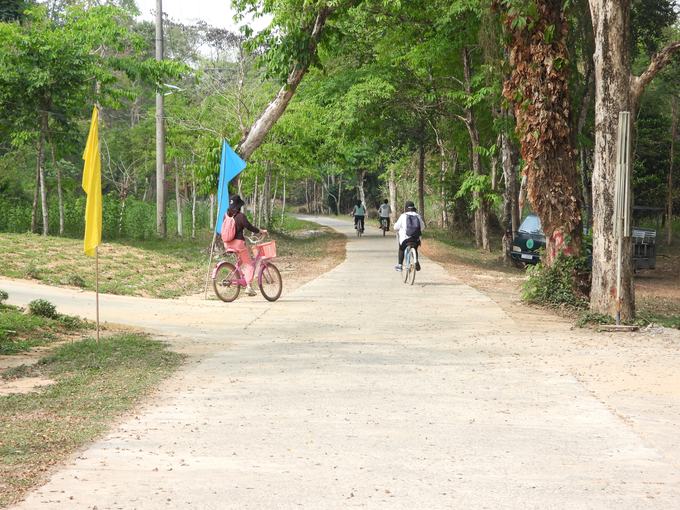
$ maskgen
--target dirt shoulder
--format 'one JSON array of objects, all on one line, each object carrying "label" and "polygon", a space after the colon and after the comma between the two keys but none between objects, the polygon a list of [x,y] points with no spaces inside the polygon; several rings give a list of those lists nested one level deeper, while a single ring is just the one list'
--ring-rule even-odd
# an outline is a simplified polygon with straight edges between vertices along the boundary
[{"label": "dirt shoulder", "polygon": [[[651,325],[633,333],[598,332],[594,329],[573,327],[577,319],[561,315],[554,311],[524,303],[521,299],[521,285],[526,279],[522,270],[511,268],[500,270],[486,269],[452,258],[449,251],[441,243],[426,241],[423,245],[423,253],[443,266],[448,273],[488,296],[506,313],[531,336],[534,355],[541,363],[557,363],[570,371],[580,382],[617,412],[629,399],[644,400],[651,410],[658,399],[669,399],[680,404],[680,341],[680,330]],[[680,287],[672,276],[680,272],[680,268],[672,268],[668,258],[657,265],[658,272],[646,271],[636,278],[636,291],[641,301],[662,300],[671,292],[668,306],[680,305],[680,295],[676,297],[674,292],[680,292]],[[673,419],[680,425],[680,414],[675,411]]]}]

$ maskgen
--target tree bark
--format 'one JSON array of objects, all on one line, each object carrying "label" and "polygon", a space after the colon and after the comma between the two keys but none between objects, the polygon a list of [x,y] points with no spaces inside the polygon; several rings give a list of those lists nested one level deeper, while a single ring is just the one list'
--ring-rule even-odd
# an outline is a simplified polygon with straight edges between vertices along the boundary
[{"label": "tree bark", "polygon": [[48,223],[47,189],[45,170],[44,166],[45,160],[45,145],[46,133],[48,125],[48,110],[46,106],[42,113],[42,122],[39,146],[38,155],[40,174],[40,180],[41,200],[43,224],[43,236],[47,236],[49,232]]},{"label": "tree bark", "polygon": [[[489,216],[490,207],[482,191],[473,191],[473,198],[477,205],[474,214],[476,245],[486,251],[491,251]],[[480,155],[477,149],[481,147],[479,134],[476,123],[476,119],[473,108],[474,107],[470,106],[463,109],[465,117],[463,119],[467,128],[471,142],[471,152],[473,171],[476,176],[483,176],[484,172]],[[471,61],[468,48],[464,47],[461,52],[464,74],[464,86],[467,97],[472,97]]]},{"label": "tree bark", "polygon": [[62,182],[61,173],[58,165],[56,159],[54,147],[49,128],[47,132],[51,148],[51,153],[53,161],[57,176],[57,184],[59,207],[60,235],[63,235],[64,231],[64,210],[63,203]]},{"label": "tree bark", "polygon": [[390,164],[390,171],[388,184],[391,208],[392,212],[390,216],[391,216],[391,223],[392,225],[396,222],[398,217],[397,206],[397,193],[396,176],[396,172],[395,163]]},{"label": "tree bark", "polygon": [[[592,176],[593,210],[593,263],[591,297],[591,311],[616,316],[616,245],[613,235],[612,220],[614,213],[615,178],[617,161],[616,144],[618,129],[618,115],[620,111],[631,111],[630,83],[632,77],[629,46],[630,20],[630,0],[590,0],[591,15],[595,37],[594,63],[596,76],[595,85],[595,143]],[[621,320],[632,320],[635,315],[631,237],[623,239],[621,295]]]},{"label": "tree bark", "polygon": [[671,105],[672,128],[671,131],[670,162],[669,168],[668,183],[667,226],[667,245],[671,247],[672,241],[673,229],[672,225],[673,209],[673,181],[674,159],[674,143],[677,135],[678,117],[678,110],[677,97],[673,97]]},{"label": "tree bark", "polygon": [[[503,238],[503,261],[506,265],[511,263],[511,252],[514,238],[520,223],[518,202],[519,196],[519,151],[515,142],[511,138],[509,133],[504,133],[502,141],[502,164],[505,183],[505,191],[503,197],[504,208],[503,225],[506,230],[506,233]],[[509,111],[506,115],[512,115]]]},{"label": "tree bark", "polygon": [[422,143],[419,150],[418,182],[418,210],[424,222],[426,222],[425,208],[424,195],[424,181],[425,159],[425,147]]},{"label": "tree bark", "polygon": [[36,178],[34,192],[34,197],[32,210],[31,229],[31,233],[35,234],[37,230],[37,207],[39,195],[40,183],[40,161],[37,157]]},{"label": "tree bark", "polygon": [[[273,126],[286,109],[298,86],[308,70],[308,65],[299,69],[295,67],[290,73],[286,84],[278,92],[247,130],[236,151],[243,160],[247,161],[254,152],[261,144]],[[308,54],[314,54],[328,17],[336,8],[323,5],[319,10],[313,27],[310,33],[310,43],[307,49]]]},{"label": "tree bark", "polygon": [[510,79],[504,82],[503,95],[509,100],[522,99],[522,106],[515,109],[521,144],[521,151],[526,164],[524,171],[528,181],[527,196],[540,219],[546,238],[546,252],[543,261],[545,265],[550,266],[558,252],[557,248],[563,244],[573,255],[579,255],[582,236],[580,204],[573,137],[570,127],[571,121],[571,105],[568,87],[570,70],[567,65],[569,54],[567,46],[568,26],[561,0],[537,0],[535,20],[530,14],[526,25],[515,25],[518,15],[509,13],[504,23],[509,33],[512,71]]},{"label": "tree bark", "polygon": [[359,191],[360,199],[363,205],[366,206],[366,203],[364,189],[364,177],[366,173],[367,169],[363,169],[358,171],[359,185]]},{"label": "tree bark", "polygon": [[182,200],[180,192],[179,177],[179,172],[176,166],[175,181],[176,202],[177,218],[177,233],[179,237],[183,237],[183,230],[182,205]]}]

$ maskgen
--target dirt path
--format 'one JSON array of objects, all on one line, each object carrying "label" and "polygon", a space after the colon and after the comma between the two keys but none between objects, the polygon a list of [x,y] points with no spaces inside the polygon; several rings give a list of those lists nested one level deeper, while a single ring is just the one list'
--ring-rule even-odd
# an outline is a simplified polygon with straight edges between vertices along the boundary
[{"label": "dirt path", "polygon": [[[136,413],[54,475],[50,482],[17,507],[23,509],[90,508],[340,508],[357,506],[391,508],[676,508],[680,500],[680,423],[677,388],[679,332],[666,330],[626,336],[569,330],[569,324],[536,310],[520,318],[427,259],[413,286],[403,284],[394,270],[395,241],[370,227],[363,238],[349,237],[346,262],[271,304],[258,297],[231,304],[186,300],[157,301],[107,296],[101,305],[105,319],[163,331],[175,348],[190,355],[187,365]],[[55,289],[49,298],[64,312],[90,316],[91,297]],[[35,295],[36,289],[19,286],[11,289],[1,282],[17,305]],[[322,218],[317,220],[352,235],[350,223]]]}]

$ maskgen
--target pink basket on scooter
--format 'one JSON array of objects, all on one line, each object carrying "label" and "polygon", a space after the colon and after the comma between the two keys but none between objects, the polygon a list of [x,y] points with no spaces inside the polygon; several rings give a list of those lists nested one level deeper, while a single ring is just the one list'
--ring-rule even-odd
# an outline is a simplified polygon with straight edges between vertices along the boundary
[{"label": "pink basket on scooter", "polygon": [[277,255],[275,241],[272,240],[266,243],[258,244],[257,248],[261,256],[264,260],[275,258]]}]

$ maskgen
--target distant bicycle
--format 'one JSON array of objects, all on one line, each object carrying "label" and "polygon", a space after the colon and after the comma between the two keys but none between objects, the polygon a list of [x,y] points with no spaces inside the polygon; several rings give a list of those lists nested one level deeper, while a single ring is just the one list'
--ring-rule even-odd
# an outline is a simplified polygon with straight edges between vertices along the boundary
[{"label": "distant bicycle", "polygon": [[388,223],[388,218],[382,218],[381,216],[380,221],[380,227],[379,227],[383,232],[383,236],[385,236],[387,231],[389,230]]},{"label": "distant bicycle", "polygon": [[357,222],[356,227],[356,232],[358,237],[361,237],[364,231],[364,221],[363,219],[359,219]]},{"label": "distant bicycle", "polygon": [[415,280],[415,276],[417,271],[416,266],[418,263],[418,257],[416,247],[418,245],[409,243],[406,247],[404,251],[404,259],[402,272],[403,278],[404,283],[409,283],[413,285]]},{"label": "distant bicycle", "polygon": [[[269,261],[276,257],[276,248],[275,241],[261,243],[264,236],[248,238],[257,252],[254,262],[255,267],[260,263],[257,273],[257,282],[262,295],[269,301],[275,301],[280,297],[282,290],[282,281],[280,273],[276,266]],[[236,265],[229,261],[223,261],[215,264],[212,276],[214,291],[218,298],[225,302],[233,302],[238,296],[242,287],[247,286],[240,263],[237,258]],[[227,250],[227,254],[236,252],[232,250]]]}]

